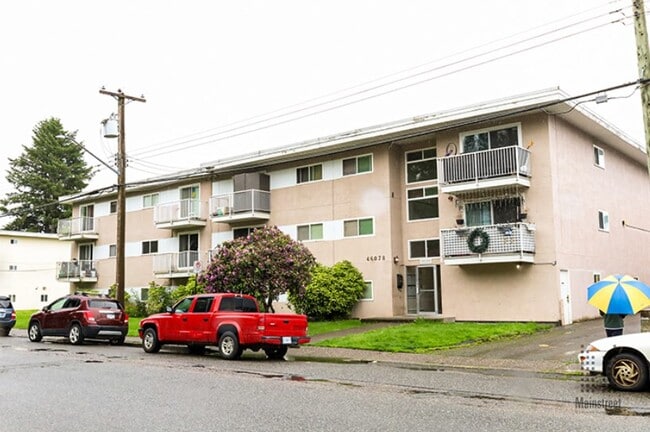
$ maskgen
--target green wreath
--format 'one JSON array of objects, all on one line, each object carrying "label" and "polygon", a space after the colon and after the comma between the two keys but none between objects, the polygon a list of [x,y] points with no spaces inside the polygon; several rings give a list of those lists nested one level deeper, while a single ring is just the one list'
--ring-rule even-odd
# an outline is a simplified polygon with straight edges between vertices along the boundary
[{"label": "green wreath", "polygon": [[468,247],[471,252],[480,254],[484,252],[488,249],[489,243],[489,237],[487,233],[483,230],[479,228],[475,228],[469,235],[467,241]]}]

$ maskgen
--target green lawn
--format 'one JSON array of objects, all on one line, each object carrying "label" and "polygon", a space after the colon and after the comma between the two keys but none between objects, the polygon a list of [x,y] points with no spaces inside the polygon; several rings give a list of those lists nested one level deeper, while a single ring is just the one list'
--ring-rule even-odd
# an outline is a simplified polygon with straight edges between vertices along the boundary
[{"label": "green lawn", "polygon": [[312,344],[316,346],[359,349],[389,352],[420,353],[425,353],[462,345],[474,344],[533,333],[551,328],[551,326],[533,323],[445,323],[419,320],[413,323],[392,326],[385,328],[322,341]]},{"label": "green lawn", "polygon": [[309,331],[308,332],[309,336],[314,336],[327,333],[330,333],[346,329],[359,327],[365,325],[359,320],[352,319],[348,320],[328,321],[317,321],[315,322],[309,321],[308,326]]}]

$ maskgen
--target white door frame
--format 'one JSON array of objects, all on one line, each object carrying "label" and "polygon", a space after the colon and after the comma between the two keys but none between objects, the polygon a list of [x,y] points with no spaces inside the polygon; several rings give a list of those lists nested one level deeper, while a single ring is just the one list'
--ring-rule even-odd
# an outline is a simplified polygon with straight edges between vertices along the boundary
[{"label": "white door frame", "polygon": [[562,325],[572,324],[572,313],[571,290],[569,274],[569,270],[564,270],[560,269],[560,306],[562,321]]}]

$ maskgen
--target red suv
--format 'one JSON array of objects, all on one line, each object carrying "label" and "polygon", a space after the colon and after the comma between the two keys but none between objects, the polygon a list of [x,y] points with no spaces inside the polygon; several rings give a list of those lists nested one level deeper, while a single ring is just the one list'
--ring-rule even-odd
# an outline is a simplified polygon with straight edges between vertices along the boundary
[{"label": "red suv", "polygon": [[81,344],[86,339],[101,339],[108,340],[113,344],[123,344],[128,331],[128,317],[122,306],[117,300],[103,297],[92,297],[83,295],[69,295],[58,299],[30,317],[28,328],[28,336],[31,342],[40,342],[43,336],[60,336],[67,337],[72,344]]}]

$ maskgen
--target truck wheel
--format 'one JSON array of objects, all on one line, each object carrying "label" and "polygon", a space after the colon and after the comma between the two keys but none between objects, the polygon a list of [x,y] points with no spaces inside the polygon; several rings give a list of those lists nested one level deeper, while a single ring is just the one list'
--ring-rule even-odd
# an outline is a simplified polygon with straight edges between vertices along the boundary
[{"label": "truck wheel", "polygon": [[276,345],[278,346],[265,347],[264,350],[268,358],[268,359],[277,360],[283,359],[287,352],[289,348],[285,345]]},{"label": "truck wheel", "polygon": [[610,384],[618,390],[627,391],[638,391],[643,389],[648,382],[648,367],[645,362],[640,359],[637,355],[630,353],[620,353],[615,356],[607,363],[606,374]]},{"label": "truck wheel", "polygon": [[70,343],[74,345],[79,345],[83,343],[84,338],[83,331],[80,325],[76,323],[70,327],[68,337]]},{"label": "truck wheel", "polygon": [[143,350],[147,353],[156,353],[160,350],[161,346],[160,342],[159,342],[155,328],[149,327],[144,332],[142,343]]},{"label": "truck wheel", "polygon": [[221,336],[218,343],[219,350],[221,357],[227,360],[233,360],[237,359],[241,357],[242,351],[240,348],[238,338],[234,333],[230,331],[225,331]]}]

